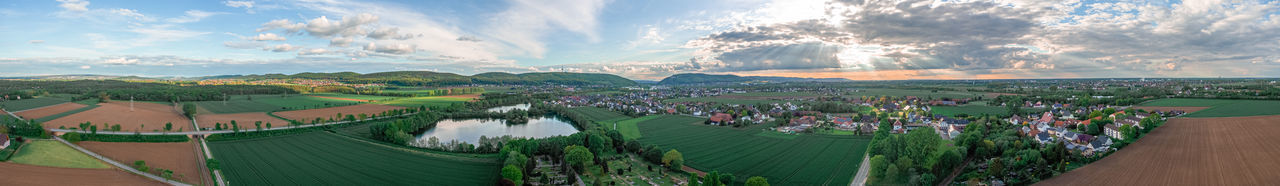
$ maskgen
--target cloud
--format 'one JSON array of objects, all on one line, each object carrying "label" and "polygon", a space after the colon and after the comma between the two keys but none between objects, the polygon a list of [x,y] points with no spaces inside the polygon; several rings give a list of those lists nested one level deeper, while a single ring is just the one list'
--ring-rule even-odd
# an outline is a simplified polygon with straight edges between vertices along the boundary
[{"label": "cloud", "polygon": [[399,29],[394,27],[382,27],[368,33],[367,37],[380,40],[393,39],[399,40],[403,40],[410,39],[414,37],[412,34],[398,34]]},{"label": "cloud", "polygon": [[60,7],[67,11],[83,12],[88,10],[87,6],[91,3],[90,2],[81,0],[58,0],[56,1],[60,2],[59,7]]},{"label": "cloud", "polygon": [[88,65],[83,65],[78,68],[83,69],[89,69],[92,67]]},{"label": "cloud", "polygon": [[121,57],[122,58],[115,58],[107,59],[103,61],[103,64],[112,65],[135,65],[139,64],[139,60],[137,59],[133,59]]},{"label": "cloud", "polygon": [[256,36],[249,38],[249,40],[258,41],[284,41],[287,39],[284,37],[280,36],[273,33],[263,33]]},{"label": "cloud", "polygon": [[184,15],[180,17],[166,19],[167,22],[176,23],[186,23],[197,22],[207,17],[215,15],[227,14],[223,12],[209,12],[198,10],[189,10],[185,12],[184,11]]},{"label": "cloud", "polygon": [[297,50],[302,48],[304,47],[299,46],[295,46],[288,44],[282,44],[278,45],[265,47],[263,49],[264,51],[281,52],[288,52]]},{"label": "cloud", "polygon": [[254,1],[223,1],[224,5],[235,8],[242,8],[249,9],[253,8],[253,7],[255,3]]},{"label": "cloud", "polygon": [[136,19],[137,20],[147,22],[154,21],[154,18],[151,18],[144,15],[140,13],[135,10],[130,9],[118,8],[120,9],[115,9],[111,10],[111,12],[118,15]]},{"label": "cloud", "polygon": [[308,48],[310,49],[301,50],[296,54],[299,55],[318,55],[335,54],[340,53],[343,51],[338,51],[330,50],[322,48]]},{"label": "cloud", "polygon": [[31,40],[27,43],[34,44],[41,44],[46,42],[43,40]]},{"label": "cloud", "polygon": [[345,36],[350,36],[363,35],[365,31],[359,26],[370,24],[377,21],[378,17],[371,14],[360,14],[353,16],[343,16],[340,22],[327,19],[325,16],[310,20],[306,25],[305,31],[311,35],[321,37],[326,37],[338,35]]},{"label": "cloud", "polygon": [[367,51],[371,51],[379,53],[392,54],[396,54],[400,55],[412,53],[416,51],[416,46],[407,44],[386,44],[378,45],[372,42],[366,45],[362,48]]},{"label": "cloud", "polygon": [[540,58],[547,51],[546,46],[542,43],[541,38],[553,31],[563,30],[584,35],[590,41],[594,42],[600,40],[597,31],[599,23],[598,19],[606,3],[606,0],[553,1],[512,0],[508,8],[491,19],[491,23],[484,32],[500,42],[518,49],[525,55]]},{"label": "cloud", "polygon": [[334,47],[346,47],[350,45],[354,40],[352,38],[348,37],[340,37],[338,38],[334,38],[330,40],[330,42],[329,46]]},{"label": "cloud", "polygon": [[480,39],[473,36],[461,36],[457,38],[456,41],[477,42],[481,42],[484,41]]},{"label": "cloud", "polygon": [[229,42],[224,42],[224,46],[231,48],[242,49],[246,49],[259,48],[265,45],[265,43],[259,42],[251,42],[231,41],[227,41]]}]

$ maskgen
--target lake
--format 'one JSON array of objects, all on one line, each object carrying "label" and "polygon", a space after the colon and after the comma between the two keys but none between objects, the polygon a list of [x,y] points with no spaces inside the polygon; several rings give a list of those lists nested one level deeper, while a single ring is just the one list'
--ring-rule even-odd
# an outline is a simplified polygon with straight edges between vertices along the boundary
[{"label": "lake", "polygon": [[567,121],[556,117],[547,116],[543,117],[530,118],[527,124],[506,125],[504,119],[464,119],[460,120],[450,119],[439,121],[435,128],[426,131],[416,136],[417,140],[424,143],[431,137],[437,137],[440,143],[446,143],[455,139],[461,142],[466,142],[470,144],[478,144],[479,140],[481,136],[492,137],[498,137],[506,135],[517,137],[542,138],[556,136],[567,136],[580,131]]},{"label": "lake", "polygon": [[526,110],[526,111],[532,106],[529,104],[516,104],[518,105],[503,106],[491,108],[487,109],[488,112],[506,112],[515,109]]}]

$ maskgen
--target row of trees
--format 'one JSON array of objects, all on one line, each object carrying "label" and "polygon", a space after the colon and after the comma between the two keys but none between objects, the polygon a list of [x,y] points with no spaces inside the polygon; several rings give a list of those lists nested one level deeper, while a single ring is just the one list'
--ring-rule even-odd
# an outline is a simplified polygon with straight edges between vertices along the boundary
[{"label": "row of trees", "polygon": [[869,147],[868,155],[870,156],[870,173],[868,182],[874,184],[934,185],[953,171],[953,167],[960,165],[962,161],[962,152],[958,149],[942,148],[945,141],[938,135],[932,127],[917,128],[905,134],[891,134],[892,126],[890,119],[883,119]]}]

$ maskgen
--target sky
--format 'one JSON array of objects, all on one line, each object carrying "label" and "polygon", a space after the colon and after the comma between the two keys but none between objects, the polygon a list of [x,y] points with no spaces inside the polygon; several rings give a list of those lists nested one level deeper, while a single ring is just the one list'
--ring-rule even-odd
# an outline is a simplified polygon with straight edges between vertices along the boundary
[{"label": "sky", "polygon": [[697,73],[854,79],[859,80],[1155,77],[1280,77],[1280,1],[1205,1],[955,0],[695,0],[406,0],[384,1],[321,0],[256,0],[234,1],[196,0],[150,1],[64,0],[8,0],[0,3],[0,77],[72,74],[127,75],[151,77],[317,72],[370,72],[417,70],[445,72],[467,75],[486,72],[574,72],[614,74],[633,79],[656,80],[676,73]]}]

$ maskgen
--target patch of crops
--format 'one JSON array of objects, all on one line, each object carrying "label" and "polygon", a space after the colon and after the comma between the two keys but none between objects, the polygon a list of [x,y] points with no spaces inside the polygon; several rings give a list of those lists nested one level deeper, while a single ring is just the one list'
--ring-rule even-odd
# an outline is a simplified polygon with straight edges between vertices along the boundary
[{"label": "patch of crops", "polygon": [[63,103],[69,102],[69,100],[60,98],[40,97],[42,98],[30,98],[19,100],[12,100],[0,102],[0,108],[13,112],[37,108],[42,107],[55,105]]},{"label": "patch of crops", "polygon": [[379,102],[379,104],[383,104],[390,105],[408,107],[418,107],[422,106],[433,107],[446,107],[450,106],[455,103],[463,103],[472,100],[471,98],[457,97],[448,97],[438,96],[436,97],[422,97],[404,98],[388,101],[383,102]]},{"label": "patch of crops", "polygon": [[234,141],[212,142],[208,144],[218,160],[228,182],[238,185],[493,185],[498,178],[498,162],[494,159],[467,158],[401,149],[359,141],[326,132],[313,132],[303,134]]},{"label": "patch of crops", "polygon": [[702,171],[711,171],[715,170],[732,173],[740,180],[734,180],[740,183],[750,176],[763,176],[775,185],[847,185],[857,171],[871,137],[859,136],[808,135],[796,136],[792,139],[761,136],[755,134],[768,131],[744,130],[722,127],[702,125],[703,118],[684,116],[664,115],[664,116],[639,123],[639,128],[643,136],[640,140],[645,144],[657,145],[665,149],[675,149],[683,153],[687,165]]},{"label": "patch of crops", "polygon": [[931,107],[932,111],[935,115],[951,116],[953,117],[960,114],[966,114],[972,116],[987,115],[991,115],[1002,116],[1008,114],[1007,110],[1003,107],[982,105],[972,103],[960,106],[935,106]]},{"label": "patch of crops", "polygon": [[589,107],[579,107],[575,108],[572,108],[571,111],[579,115],[584,116],[593,121],[618,121],[629,118],[628,116],[615,112],[603,108]]},{"label": "patch of crops", "polygon": [[1217,99],[1162,99],[1139,104],[1142,106],[1155,106],[1184,107],[1190,106],[1195,107],[1211,107],[1185,115],[1185,117],[1230,117],[1247,116],[1270,115],[1276,115],[1280,114],[1280,101],[1268,100],[1239,100]]}]

